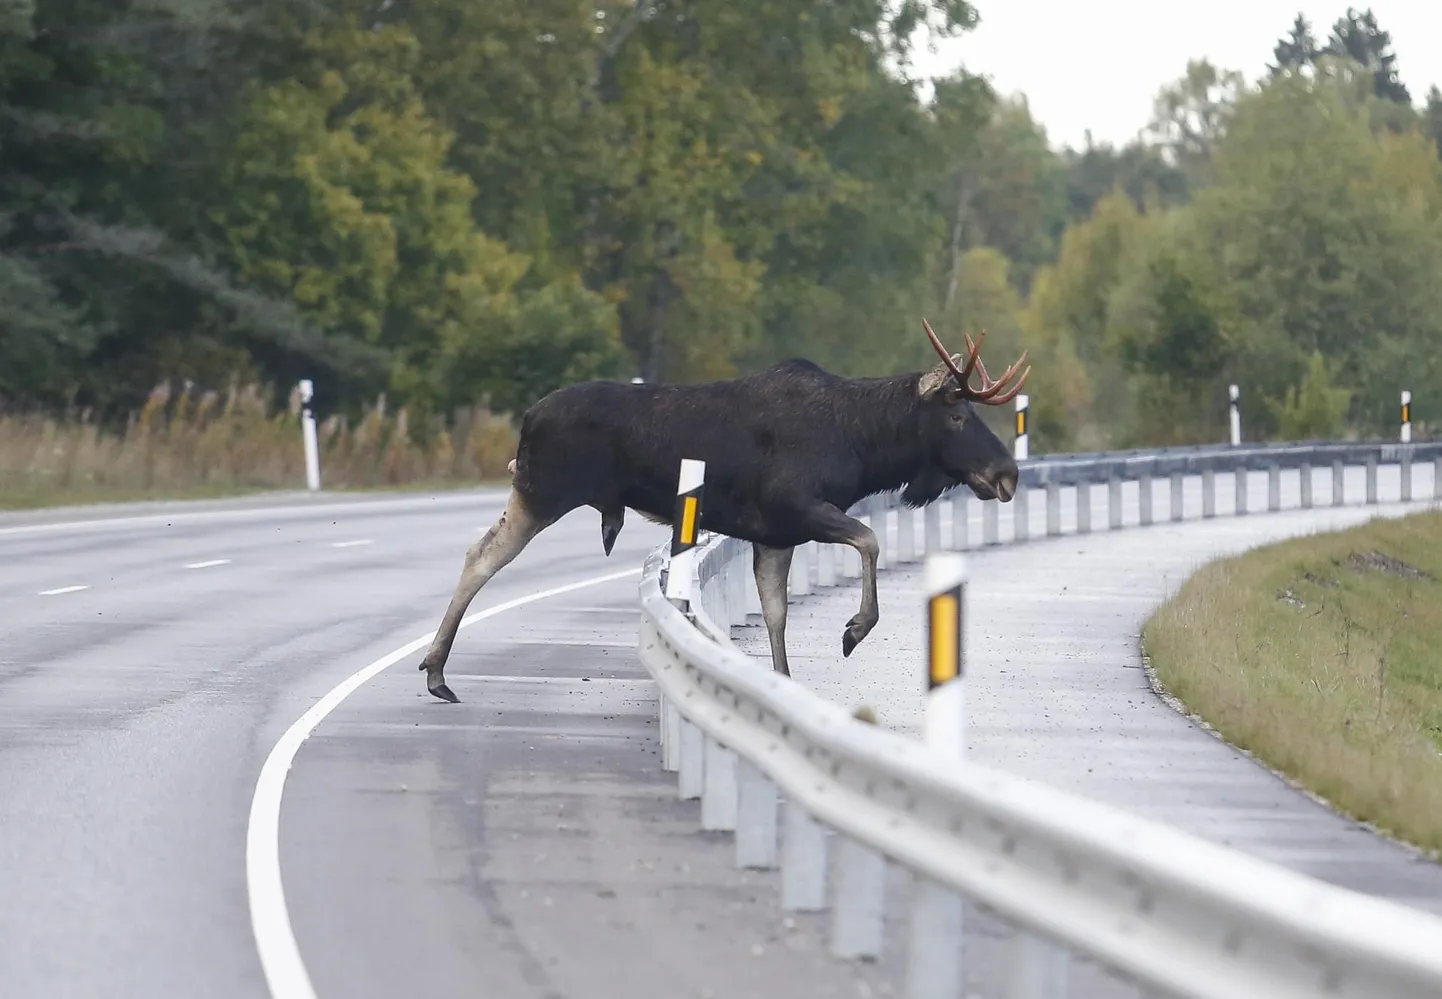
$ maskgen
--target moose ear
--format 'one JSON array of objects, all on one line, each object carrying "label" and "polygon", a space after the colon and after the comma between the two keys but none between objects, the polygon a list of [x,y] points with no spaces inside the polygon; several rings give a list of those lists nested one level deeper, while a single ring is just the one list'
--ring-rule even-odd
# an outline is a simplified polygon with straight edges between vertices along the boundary
[{"label": "moose ear", "polygon": [[[928,399],[949,382],[954,382],[955,378],[951,370],[946,365],[941,364],[922,375],[918,383],[918,396],[923,399]],[[964,360],[960,354],[954,354],[951,359],[959,368]]]},{"label": "moose ear", "polygon": [[920,377],[917,388],[918,396],[924,400],[929,399],[944,386],[946,382],[953,378],[951,373],[944,365],[940,365],[935,368],[926,372]]}]

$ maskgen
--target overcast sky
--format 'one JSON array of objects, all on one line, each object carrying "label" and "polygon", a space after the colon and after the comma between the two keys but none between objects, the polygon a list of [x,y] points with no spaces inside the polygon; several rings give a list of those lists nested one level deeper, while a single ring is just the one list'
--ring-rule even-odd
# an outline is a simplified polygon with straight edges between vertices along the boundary
[{"label": "overcast sky", "polygon": [[[1348,2],[1321,3],[1316,0],[1210,0],[1204,4],[1150,0],[976,0],[982,22],[975,31],[937,46],[937,52],[916,51],[914,72],[923,76],[943,75],[961,64],[989,78],[1000,92],[1025,92],[1034,116],[1043,124],[1054,147],[1083,145],[1088,127],[1096,141],[1123,144],[1147,124],[1156,90],[1184,73],[1188,58],[1208,57],[1221,68],[1240,70],[1250,83],[1264,72],[1276,41],[1285,35],[1298,11],[1308,18],[1320,43],[1325,41],[1332,24],[1346,12]],[[1377,0],[1370,5],[1380,27],[1391,34],[1400,77],[1419,105],[1432,84],[1442,85],[1442,0]],[[1366,2],[1353,4],[1360,11],[1369,7]]]}]

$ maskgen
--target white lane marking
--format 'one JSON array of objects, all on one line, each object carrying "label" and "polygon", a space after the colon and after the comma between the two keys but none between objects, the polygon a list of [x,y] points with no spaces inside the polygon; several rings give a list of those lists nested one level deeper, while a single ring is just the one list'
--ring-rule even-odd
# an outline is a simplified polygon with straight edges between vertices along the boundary
[{"label": "white lane marking", "polygon": [[374,542],[368,538],[364,540],[357,540],[333,543],[331,547],[339,549],[361,546],[369,545]]},{"label": "white lane marking", "polygon": [[40,595],[48,596],[65,594],[89,589],[89,585],[75,585],[40,591]]},{"label": "white lane marking", "polygon": [[184,567],[187,569],[201,569],[228,564],[233,560],[229,559],[216,559],[188,564]]},{"label": "white lane marking", "polygon": [[[256,783],[247,831],[246,872],[252,927],[259,955],[273,999],[315,999],[315,993],[294,937],[285,900],[279,857],[279,821],[284,782],[299,749],[319,723],[353,692],[382,671],[430,644],[434,631],[369,664],[334,687],[287,729],[267,756]],[[498,604],[465,617],[458,627],[462,628],[533,602],[641,574],[640,567],[544,590]]]},{"label": "white lane marking", "polygon": [[312,506],[305,502],[287,503],[219,510],[186,510],[169,513],[141,513],[116,517],[42,523],[0,527],[0,537],[91,529],[136,528],[206,521],[225,522],[250,519],[263,520],[272,515],[305,515],[316,517],[353,513],[370,516],[407,512],[426,503],[445,512],[461,512],[462,507],[487,507],[493,503],[498,512],[503,509],[508,490],[457,493],[449,492],[440,495],[398,499],[388,498],[363,499]]}]

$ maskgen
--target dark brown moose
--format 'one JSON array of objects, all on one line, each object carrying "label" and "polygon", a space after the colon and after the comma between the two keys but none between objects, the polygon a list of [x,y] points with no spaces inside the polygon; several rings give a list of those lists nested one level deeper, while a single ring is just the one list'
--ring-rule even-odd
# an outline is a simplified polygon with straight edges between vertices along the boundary
[{"label": "dark brown moose", "polygon": [[[982,500],[1011,501],[1020,473],[1008,448],[980,419],[973,404],[1000,405],[1014,399],[1031,371],[1029,366],[1008,392],[1002,390],[1026,358],[1026,353],[993,381],[979,355],[984,331],[975,343],[967,336],[968,357],[949,354],[924,318],[922,326],[943,363],[927,371],[868,378],[841,378],[806,360],[792,359],[734,379],[695,384],[641,384],[598,380],[563,386],[538,401],[524,414],[508,503],[497,522],[468,550],[456,589],[423,662],[429,693],[447,701],[459,700],[445,683],[444,668],[462,617],[481,588],[543,530],[578,507],[589,506],[600,513],[603,548],[610,555],[628,508],[659,524],[672,522],[680,462],[686,457],[706,462],[700,529],[752,542],[756,580],[776,671],[789,675],[784,641],[787,581],[795,546],[811,541],[852,546],[862,558],[862,592],[859,612],[846,623],[842,652],[847,657],[879,621],[876,575],[878,544],[873,531],[846,511],[867,496],[900,489],[906,507],[922,507],[963,482]],[[969,384],[974,369],[983,384]]]}]

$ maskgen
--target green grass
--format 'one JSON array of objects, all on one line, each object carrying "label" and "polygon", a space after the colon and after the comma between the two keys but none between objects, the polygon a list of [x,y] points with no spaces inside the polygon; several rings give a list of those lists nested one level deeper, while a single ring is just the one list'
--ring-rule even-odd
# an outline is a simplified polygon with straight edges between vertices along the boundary
[{"label": "green grass", "polygon": [[1432,853],[1442,850],[1442,557],[1442,513],[1426,512],[1399,519],[1380,519],[1337,533],[1292,539],[1209,564],[1190,578],[1144,625],[1143,642],[1161,685],[1226,738],[1345,812]]},{"label": "green grass", "polygon": [[[87,503],[232,497],[268,491],[306,488],[298,400],[293,396],[288,407],[274,412],[255,388],[238,388],[226,393],[173,394],[161,387],[123,429],[105,429],[81,412],[64,419],[22,415],[0,416],[0,511]],[[516,433],[510,419],[481,410],[462,411],[446,424],[413,428],[404,409],[391,413],[380,399],[353,426],[341,418],[326,419],[318,428],[323,488],[335,490],[467,488],[509,482],[505,466],[515,453]]]}]

